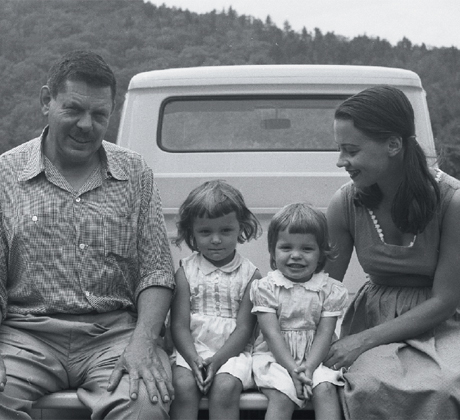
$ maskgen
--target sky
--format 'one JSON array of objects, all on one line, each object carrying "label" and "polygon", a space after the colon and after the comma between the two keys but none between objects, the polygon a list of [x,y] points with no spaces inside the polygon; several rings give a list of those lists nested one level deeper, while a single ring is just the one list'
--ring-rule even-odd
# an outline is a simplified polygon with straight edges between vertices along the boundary
[{"label": "sky", "polygon": [[311,34],[317,26],[323,34],[330,32],[350,38],[360,35],[384,38],[394,46],[404,37],[408,38],[412,43],[420,45],[424,42],[427,47],[460,47],[460,0],[150,0],[153,4],[190,10],[191,12],[204,13],[215,10],[219,12],[231,6],[239,15],[246,15],[263,20],[269,15],[276,26],[283,28],[284,22],[288,21],[293,30],[300,32],[304,26]]}]

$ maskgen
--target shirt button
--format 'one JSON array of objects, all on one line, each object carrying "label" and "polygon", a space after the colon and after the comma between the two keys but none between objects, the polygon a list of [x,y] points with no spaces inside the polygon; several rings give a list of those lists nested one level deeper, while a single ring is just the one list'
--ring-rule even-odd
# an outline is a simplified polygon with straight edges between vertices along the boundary
[{"label": "shirt button", "polygon": [[82,198],[78,197],[74,200],[78,203],[82,200],[80,199]]},{"label": "shirt button", "polygon": [[32,221],[35,222],[39,219],[38,218],[35,214],[33,217],[32,215]]},{"label": "shirt button", "polygon": [[79,243],[79,248],[82,250],[84,250],[86,246],[85,244],[81,243],[80,245]]},{"label": "shirt button", "polygon": [[85,291],[85,295],[88,297],[92,294],[88,291]]}]

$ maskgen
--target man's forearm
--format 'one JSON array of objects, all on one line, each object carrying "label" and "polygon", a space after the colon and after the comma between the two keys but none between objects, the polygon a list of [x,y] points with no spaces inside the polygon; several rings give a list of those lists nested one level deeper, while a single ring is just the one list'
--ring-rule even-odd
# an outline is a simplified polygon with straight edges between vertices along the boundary
[{"label": "man's forearm", "polygon": [[143,332],[156,340],[159,336],[169,309],[172,296],[172,290],[168,288],[159,286],[152,286],[142,291],[139,296],[137,302],[138,318],[136,328],[134,334]]}]

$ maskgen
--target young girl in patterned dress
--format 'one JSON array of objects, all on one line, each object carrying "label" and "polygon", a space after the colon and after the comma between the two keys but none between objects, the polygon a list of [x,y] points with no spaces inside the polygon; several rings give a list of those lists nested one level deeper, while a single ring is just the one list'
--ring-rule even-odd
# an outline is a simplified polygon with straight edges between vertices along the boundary
[{"label": "young girl in patterned dress", "polygon": [[269,399],[265,419],[287,419],[291,417],[296,405],[302,407],[308,399],[312,399],[316,419],[341,419],[341,414],[336,385],[343,385],[342,373],[322,365],[332,342],[337,320],[347,302],[347,291],[341,283],[331,278],[322,270],[331,252],[328,238],[326,218],[322,212],[302,203],[294,203],[283,208],[274,217],[269,225],[268,242],[272,271],[267,276],[252,283],[249,295],[254,306],[252,310],[257,316],[261,332],[255,342],[253,356],[253,373],[256,384]]},{"label": "young girl in patterned dress", "polygon": [[225,182],[217,180],[204,183],[192,191],[179,210],[178,235],[174,244],[179,245],[184,241],[194,253],[182,260],[176,275],[177,288],[171,311],[171,333],[177,352],[176,364],[173,368],[173,381],[175,396],[171,409],[171,419],[197,419],[200,398],[207,393],[209,400],[209,419],[239,419],[239,396],[242,390],[253,386],[251,367],[251,342],[257,318],[251,314],[251,303],[249,297],[249,287],[252,281],[261,277],[256,267],[236,251],[237,244],[258,237],[261,229],[257,220],[247,207],[240,192]]}]

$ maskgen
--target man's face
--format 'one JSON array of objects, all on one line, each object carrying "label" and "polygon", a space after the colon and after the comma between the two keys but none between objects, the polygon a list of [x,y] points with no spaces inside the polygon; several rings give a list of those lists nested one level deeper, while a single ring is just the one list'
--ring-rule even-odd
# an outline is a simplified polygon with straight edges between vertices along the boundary
[{"label": "man's face", "polygon": [[113,106],[111,91],[110,87],[96,87],[81,81],[67,80],[64,89],[57,94],[56,98],[52,98],[46,86],[42,88],[41,97],[43,115],[48,117],[49,130],[45,146],[45,154],[58,166],[69,166],[81,165],[96,156],[106,132]]}]

